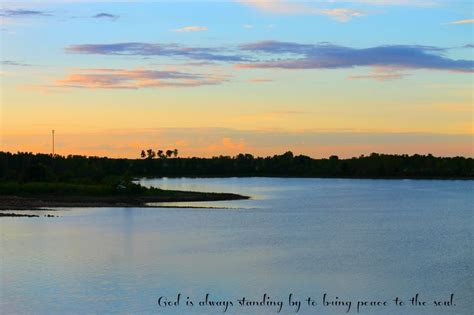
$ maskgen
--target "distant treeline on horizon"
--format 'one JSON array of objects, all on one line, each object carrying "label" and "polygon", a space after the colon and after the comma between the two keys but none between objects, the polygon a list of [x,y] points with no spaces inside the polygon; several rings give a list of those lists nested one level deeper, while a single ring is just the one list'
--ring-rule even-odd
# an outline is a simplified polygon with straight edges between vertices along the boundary
[{"label": "distant treeline on horizon", "polygon": [[373,153],[369,155],[345,159],[341,159],[336,156],[332,156],[326,159],[316,159],[302,155],[295,156],[292,152],[266,157],[255,157],[250,154],[240,154],[234,157],[224,156],[209,158],[162,158],[158,159],[148,158],[136,159],[114,158],[72,155],[66,156],[20,152],[16,153],[0,152],[0,180],[5,181],[31,182],[36,181],[59,182],[98,183],[109,181],[113,178],[130,179],[140,177],[231,177],[258,176],[352,178],[434,178],[447,179],[454,178],[465,179],[474,178],[474,158],[458,157],[435,157],[431,155],[393,155]]}]

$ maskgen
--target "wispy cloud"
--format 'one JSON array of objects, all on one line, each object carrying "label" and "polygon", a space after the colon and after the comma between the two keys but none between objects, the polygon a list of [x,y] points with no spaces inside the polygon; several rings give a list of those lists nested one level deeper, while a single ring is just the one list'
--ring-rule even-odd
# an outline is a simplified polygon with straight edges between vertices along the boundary
[{"label": "wispy cloud", "polygon": [[367,15],[360,10],[345,8],[322,8],[315,6],[316,3],[320,5],[325,3],[311,2],[280,0],[239,0],[239,2],[245,5],[253,7],[262,11],[274,14],[285,14],[292,15],[290,14],[307,15],[326,15],[340,22],[346,22],[353,18]]},{"label": "wispy cloud", "polygon": [[[73,45],[66,47],[66,52],[72,53],[129,56],[164,57],[168,58],[194,60],[198,62],[213,62],[234,64],[239,68],[269,68],[292,69],[336,69],[362,67],[374,67],[388,69],[423,69],[471,73],[474,69],[474,60],[452,59],[445,55],[451,49],[431,46],[411,45],[390,45],[365,48],[354,48],[336,45],[329,43],[305,44],[293,42],[261,41],[233,47],[187,47],[176,44],[130,43]],[[380,73],[369,76],[351,76],[352,79],[372,78],[381,80],[400,78],[405,75],[391,73]]]},{"label": "wispy cloud", "polygon": [[353,18],[356,17],[361,17],[367,15],[361,11],[356,10],[352,9],[341,8],[337,8],[335,9],[324,9],[319,11],[320,13],[331,17],[340,22],[347,22]]},{"label": "wispy cloud", "polygon": [[186,26],[177,29],[173,29],[172,31],[177,32],[195,32],[204,31],[208,30],[208,27],[204,26]]},{"label": "wispy cloud", "polygon": [[465,20],[461,20],[453,21],[446,24],[470,24],[474,23],[474,19],[463,19]]},{"label": "wispy cloud", "polygon": [[115,20],[119,18],[120,17],[119,15],[115,15],[110,13],[106,13],[102,12],[103,13],[99,13],[91,17],[98,19],[106,19]]},{"label": "wispy cloud", "polygon": [[25,63],[9,60],[4,60],[0,62],[0,64],[3,66],[15,66],[26,67],[31,66],[33,65]]},{"label": "wispy cloud", "polygon": [[256,8],[263,11],[276,14],[298,14],[307,13],[314,10],[313,8],[303,3],[299,2],[293,2],[285,0],[237,0],[239,3]]},{"label": "wispy cloud", "polygon": [[214,85],[222,83],[228,80],[228,77],[208,74],[200,74],[175,71],[163,71],[136,69],[132,70],[118,69],[83,69],[68,75],[67,74],[66,78],[56,81],[54,87],[82,88],[103,89],[134,89],[147,88],[170,87],[192,87],[206,85]]},{"label": "wispy cloud", "polygon": [[390,73],[382,74],[372,73],[374,74],[362,75],[354,75],[348,76],[349,81],[350,80],[356,80],[367,79],[379,81],[388,81],[402,78],[408,76],[407,74],[397,73]]},{"label": "wispy cloud", "polygon": [[[271,68],[294,69],[326,69],[349,68],[361,66],[368,66],[415,69],[422,69],[441,70],[463,72],[473,72],[474,66],[474,61],[470,60],[456,60],[444,57],[442,53],[447,49],[429,46],[392,45],[367,48],[360,49],[334,45],[326,43],[316,44],[302,44],[289,42],[267,41],[263,41],[240,46],[242,50],[257,53],[264,53],[268,55],[274,55],[280,57],[272,60],[253,63],[241,64],[237,67],[246,68]],[[288,55],[293,55],[294,57],[281,58],[281,54]]]},{"label": "wispy cloud", "polygon": [[208,146],[208,150],[212,152],[214,151],[216,152],[220,152],[225,151],[229,151],[244,152],[242,151],[246,149],[246,144],[244,140],[243,139],[235,140],[229,137],[223,137],[221,141],[221,143],[216,144],[212,144]]},{"label": "wispy cloud", "polygon": [[32,17],[50,16],[52,14],[50,14],[46,12],[37,10],[19,9],[6,9],[4,10],[0,10],[0,17],[11,18]]},{"label": "wispy cloud", "polygon": [[363,75],[351,75],[347,77],[350,80],[376,80],[374,81],[384,82],[403,78],[409,76],[410,74],[399,72],[402,70],[398,68],[388,67],[382,67],[373,67],[371,73]]},{"label": "wispy cloud", "polygon": [[198,60],[211,61],[220,61],[235,62],[244,61],[247,59],[229,52],[224,49],[217,48],[195,47],[187,47],[176,44],[158,44],[150,43],[130,42],[128,43],[102,44],[96,44],[74,45],[66,47],[65,51],[69,53],[94,54],[109,55],[123,55],[150,56],[179,57]]},{"label": "wispy cloud", "polygon": [[264,78],[253,78],[248,80],[248,81],[252,83],[266,83],[274,81],[272,79]]}]

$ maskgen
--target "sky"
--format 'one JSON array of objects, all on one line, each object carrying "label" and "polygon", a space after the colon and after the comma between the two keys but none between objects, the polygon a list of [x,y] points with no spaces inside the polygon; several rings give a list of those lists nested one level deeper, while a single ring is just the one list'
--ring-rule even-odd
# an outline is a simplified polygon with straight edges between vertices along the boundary
[{"label": "sky", "polygon": [[439,156],[474,156],[473,99],[473,37],[473,1],[439,0],[326,0],[301,2],[288,0],[182,1],[32,1],[18,0],[0,3],[0,117],[1,131],[0,150],[51,153],[51,130],[55,130],[56,154],[77,154],[136,158],[142,149],[178,149],[181,156],[213,156],[249,153],[260,156],[279,154],[289,151],[318,158],[331,156],[352,157],[373,152],[393,154],[433,154]]}]

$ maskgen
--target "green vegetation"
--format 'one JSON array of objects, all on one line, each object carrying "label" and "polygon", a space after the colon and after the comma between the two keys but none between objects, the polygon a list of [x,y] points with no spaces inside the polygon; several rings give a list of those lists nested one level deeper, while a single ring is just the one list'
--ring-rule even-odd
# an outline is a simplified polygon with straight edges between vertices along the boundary
[{"label": "green vegetation", "polygon": [[249,154],[240,154],[234,157],[223,156],[210,158],[178,158],[170,149],[168,153],[159,150],[158,155],[151,150],[141,159],[115,159],[102,157],[70,156],[54,156],[43,154],[0,152],[0,210],[24,209],[31,210],[56,207],[149,207],[151,203],[185,201],[208,201],[245,199],[249,197],[234,194],[222,193],[206,193],[163,190],[156,188],[146,188],[132,182],[132,178],[143,177],[185,176],[194,177],[231,176],[271,176],[316,177],[372,178],[409,178],[474,179],[474,162],[472,158],[457,157],[449,158],[435,157],[431,155],[392,155],[374,154],[348,159],[340,159],[336,156],[332,156],[328,159],[313,159],[304,155],[295,156],[290,152],[265,158],[253,156]]},{"label": "green vegetation", "polygon": [[59,196],[66,195],[103,196],[118,195],[137,195],[148,194],[159,190],[157,189],[147,189],[137,184],[129,183],[127,185],[119,184],[120,189],[117,186],[104,184],[84,184],[55,182],[16,182],[9,181],[5,182],[0,182],[0,194],[7,195],[55,195]]},{"label": "green vegetation", "polygon": [[[340,160],[336,155],[326,159],[315,159],[302,155],[295,156],[290,152],[270,157],[255,157],[249,154],[240,154],[234,157],[224,156],[209,158],[167,158],[166,154],[160,158],[128,159],[116,159],[100,157],[72,156],[52,156],[47,154],[17,153],[0,152],[0,182],[9,183],[29,184],[21,187],[22,191],[38,191],[51,189],[55,191],[64,190],[66,194],[74,191],[88,194],[123,193],[144,193],[143,188],[130,182],[133,177],[178,177],[182,176],[197,177],[252,176],[329,177],[358,178],[410,178],[469,179],[474,178],[474,162],[473,158],[457,157],[435,157],[431,155],[389,155],[372,153],[372,155]],[[0,191],[13,191],[19,187],[12,184],[3,184]],[[61,187],[44,185],[44,182],[53,183],[61,183]]]},{"label": "green vegetation", "polygon": [[[41,154],[21,153],[15,154],[0,152],[0,210],[38,210],[42,208],[68,207],[150,207],[149,203],[190,201],[208,201],[249,199],[245,196],[228,193],[197,192],[162,190],[158,188],[147,188],[133,182],[132,175],[136,176],[140,173],[133,173],[134,160],[101,158],[95,157],[73,156],[64,157]],[[147,159],[138,161],[147,163],[158,160]],[[172,154],[167,153],[163,159]]]},{"label": "green vegetation", "polygon": [[61,199],[67,197],[79,197],[81,198],[88,197],[95,200],[100,200],[103,196],[104,198],[117,197],[126,200],[158,201],[198,201],[236,199],[245,199],[248,197],[225,193],[212,193],[192,192],[169,190],[164,190],[157,188],[147,188],[131,182],[126,183],[122,182],[116,186],[104,184],[82,184],[58,182],[32,182],[22,183],[9,181],[7,182],[0,182],[0,196],[4,195],[28,197],[48,196],[51,199]]}]

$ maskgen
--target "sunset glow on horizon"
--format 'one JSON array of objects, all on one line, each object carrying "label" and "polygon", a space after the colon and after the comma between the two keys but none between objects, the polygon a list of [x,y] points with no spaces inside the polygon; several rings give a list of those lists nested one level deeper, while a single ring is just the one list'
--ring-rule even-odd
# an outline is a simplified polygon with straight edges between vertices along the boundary
[{"label": "sunset glow on horizon", "polygon": [[21,151],[51,153],[51,130],[56,130],[56,153],[138,158],[142,149],[178,149],[181,156],[198,156],[203,157],[249,153],[260,156],[279,154],[289,151],[318,158],[333,155],[352,157],[373,152],[403,154],[433,154],[439,156],[474,156],[473,101],[473,4],[465,1],[308,1],[304,2],[280,0],[207,2],[197,1],[27,1],[3,2],[0,12],[1,43],[0,96],[1,133],[0,151]]}]

